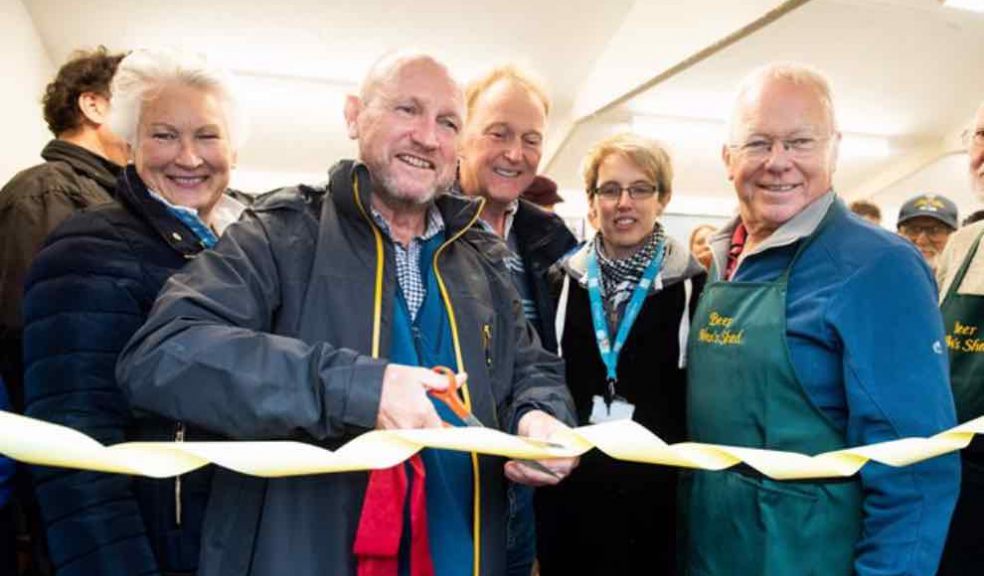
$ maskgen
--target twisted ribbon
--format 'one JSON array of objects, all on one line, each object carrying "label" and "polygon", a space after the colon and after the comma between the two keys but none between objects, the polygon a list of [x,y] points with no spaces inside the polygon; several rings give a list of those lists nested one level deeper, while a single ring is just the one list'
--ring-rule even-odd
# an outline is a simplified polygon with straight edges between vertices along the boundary
[{"label": "twisted ribbon", "polygon": [[262,477],[279,477],[389,468],[407,459],[425,447],[471,452],[517,459],[543,459],[577,456],[595,447],[618,460],[709,470],[722,470],[743,462],[774,480],[792,480],[849,477],[871,460],[899,468],[967,447],[975,434],[984,434],[984,415],[928,438],[912,437],[809,456],[798,453],[689,442],[669,445],[638,423],[624,420],[566,430],[552,437],[550,443],[511,435],[488,428],[445,428],[406,430],[374,430],[358,436],[335,451],[296,441],[128,442],[107,447],[76,430],[0,410],[0,454],[31,464],[163,478],[183,474],[212,463],[244,474]]}]

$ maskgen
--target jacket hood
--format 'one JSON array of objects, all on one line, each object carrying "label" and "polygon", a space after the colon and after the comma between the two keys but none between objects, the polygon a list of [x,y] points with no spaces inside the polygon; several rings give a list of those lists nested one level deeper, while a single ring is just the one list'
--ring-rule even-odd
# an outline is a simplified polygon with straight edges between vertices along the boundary
[{"label": "jacket hood", "polygon": [[[652,285],[651,292],[657,292],[665,286],[670,286],[704,273],[705,271],[685,246],[670,236],[665,236],[665,252],[664,261],[660,272]],[[586,286],[587,255],[593,248],[593,241],[587,241],[573,253],[561,262],[561,268],[582,286]]]}]

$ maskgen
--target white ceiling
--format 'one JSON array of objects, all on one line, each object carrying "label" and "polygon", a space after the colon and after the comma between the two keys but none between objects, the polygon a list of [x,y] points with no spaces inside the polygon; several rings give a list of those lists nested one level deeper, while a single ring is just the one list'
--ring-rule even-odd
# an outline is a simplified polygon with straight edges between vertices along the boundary
[{"label": "white ceiling", "polygon": [[803,61],[817,66],[831,77],[842,129],[849,134],[889,137],[890,153],[883,158],[860,158],[843,153],[836,182],[844,196],[866,196],[893,210],[907,197],[927,189],[954,197],[966,212],[976,206],[967,191],[965,161],[957,154],[958,134],[984,96],[984,15],[942,8],[936,0],[606,0],[547,0],[462,2],[455,0],[283,0],[277,3],[230,0],[195,1],[23,0],[53,62],[61,62],[75,48],[104,44],[113,50],[169,45],[203,51],[238,73],[252,118],[251,138],[241,152],[236,183],[253,191],[320,176],[334,160],[354,153],[342,130],[341,102],[371,62],[386,50],[411,46],[437,53],[464,79],[500,63],[513,62],[544,78],[555,100],[543,169],[562,185],[566,213],[580,210],[580,160],[594,141],[610,132],[631,128],[633,115],[649,115],[674,152],[677,173],[672,211],[725,215],[735,205],[719,159],[723,122],[729,110],[731,89],[746,71],[775,59]]}]

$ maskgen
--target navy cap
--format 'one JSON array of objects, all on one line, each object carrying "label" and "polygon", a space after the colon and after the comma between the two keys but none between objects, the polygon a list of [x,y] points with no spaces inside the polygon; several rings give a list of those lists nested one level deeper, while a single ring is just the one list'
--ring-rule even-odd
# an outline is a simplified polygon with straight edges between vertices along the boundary
[{"label": "navy cap", "polygon": [[954,229],[958,229],[958,209],[954,202],[942,196],[930,194],[923,194],[909,200],[901,207],[896,225],[900,225],[907,221],[920,216],[930,217],[939,221]]}]

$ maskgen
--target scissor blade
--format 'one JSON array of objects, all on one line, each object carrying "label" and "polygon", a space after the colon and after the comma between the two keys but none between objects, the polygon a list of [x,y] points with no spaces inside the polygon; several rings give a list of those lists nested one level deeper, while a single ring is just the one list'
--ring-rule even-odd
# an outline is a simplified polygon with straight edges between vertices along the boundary
[{"label": "scissor blade", "polygon": [[470,413],[463,418],[463,420],[466,426],[473,427],[485,427],[483,423],[472,414]]},{"label": "scissor blade", "polygon": [[544,465],[537,461],[533,460],[527,460],[516,460],[521,464],[530,468],[547,474],[555,478],[561,479],[561,477],[558,473],[550,469]]}]

